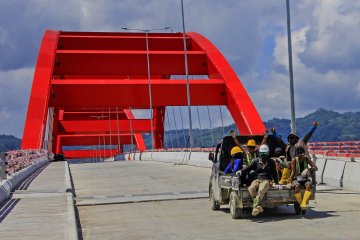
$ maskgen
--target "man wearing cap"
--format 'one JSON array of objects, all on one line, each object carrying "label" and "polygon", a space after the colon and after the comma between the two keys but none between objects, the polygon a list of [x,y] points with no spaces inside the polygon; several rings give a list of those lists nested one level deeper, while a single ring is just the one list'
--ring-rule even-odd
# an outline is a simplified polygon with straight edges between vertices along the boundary
[{"label": "man wearing cap", "polygon": [[319,123],[315,121],[315,122],[312,123],[312,126],[309,132],[301,139],[294,133],[290,133],[287,138],[288,140],[288,144],[287,144],[278,136],[276,131],[274,127],[270,129],[274,136],[278,137],[280,141],[280,143],[285,150],[285,154],[288,162],[291,162],[292,160],[296,155],[296,147],[303,147],[305,150],[305,154],[308,158],[309,157],[309,153],[306,149],[306,145],[309,140],[319,124]]},{"label": "man wearing cap", "polygon": [[[291,169],[292,169],[290,177],[290,181],[292,182],[292,186],[295,188],[294,192],[294,196],[299,204],[302,210],[306,210],[308,202],[311,196],[311,182],[309,181],[309,177],[313,172],[318,170],[316,165],[309,157],[305,156],[305,149],[302,147],[296,147],[296,156],[291,162]],[[306,189],[303,196],[301,196],[301,186],[305,187]],[[310,168],[307,166],[310,165]]]}]

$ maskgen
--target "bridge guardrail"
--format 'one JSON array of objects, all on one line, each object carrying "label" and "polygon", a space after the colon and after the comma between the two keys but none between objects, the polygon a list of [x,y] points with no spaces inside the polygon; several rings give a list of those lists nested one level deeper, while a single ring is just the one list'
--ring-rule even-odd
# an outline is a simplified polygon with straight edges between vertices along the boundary
[{"label": "bridge guardrail", "polygon": [[311,154],[317,154],[326,156],[337,157],[355,158],[359,158],[360,156],[360,141],[349,141],[345,142],[314,142],[308,143],[308,149]]},{"label": "bridge guardrail", "polygon": [[40,161],[47,159],[53,159],[53,154],[43,149],[30,149],[28,150],[17,150],[11,151],[4,153],[5,157],[0,164],[0,171],[4,173],[0,175],[0,180],[8,178],[7,177],[7,175],[10,175],[15,173],[23,169]]},{"label": "bridge guardrail", "polygon": [[[180,152],[189,151],[191,150],[193,152],[211,152],[215,151],[215,150],[214,146],[213,148],[171,148],[155,149],[145,150],[142,152]],[[136,152],[138,152],[137,150]]]}]

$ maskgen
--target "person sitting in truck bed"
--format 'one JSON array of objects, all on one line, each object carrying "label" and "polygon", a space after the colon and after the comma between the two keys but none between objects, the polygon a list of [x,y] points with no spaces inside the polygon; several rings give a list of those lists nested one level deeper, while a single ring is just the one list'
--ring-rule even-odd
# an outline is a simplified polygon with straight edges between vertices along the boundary
[{"label": "person sitting in truck bed", "polygon": [[251,196],[253,200],[253,206],[252,215],[256,217],[259,213],[263,212],[263,208],[261,206],[262,201],[264,196],[271,186],[272,182],[278,183],[278,178],[275,164],[273,160],[269,158],[269,147],[264,144],[260,146],[259,153],[260,157],[253,160],[248,170],[251,171],[255,171],[257,177],[252,182],[248,189]]},{"label": "person sitting in truck bed", "polygon": [[292,159],[296,156],[296,147],[303,147],[305,150],[305,154],[308,158],[310,156],[309,155],[306,149],[306,145],[309,140],[319,124],[316,120],[315,122],[312,123],[312,127],[311,128],[305,135],[301,140],[298,135],[295,133],[290,133],[287,138],[288,142],[288,144],[285,143],[279,135],[277,135],[275,128],[271,128],[270,130],[273,134],[273,135],[277,137],[281,146],[285,151],[285,156],[287,157],[287,161],[291,163]]},{"label": "person sitting in truck bed", "polygon": [[243,165],[243,150],[237,146],[236,146],[231,149],[231,160],[229,164],[226,168],[224,172],[224,173],[228,174],[231,173],[235,173],[241,169],[242,169]]},{"label": "person sitting in truck bed", "polygon": [[[309,177],[313,172],[318,170],[316,165],[309,157],[305,156],[305,149],[302,147],[296,147],[296,156],[291,162],[291,167],[292,171],[291,172],[290,179],[292,182],[292,186],[295,188],[294,195],[295,198],[299,204],[302,210],[306,210],[308,202],[311,196],[311,188],[312,186],[310,180],[309,182]],[[301,194],[301,186],[305,187],[306,189],[303,197]],[[307,166],[310,165],[310,168]]]},{"label": "person sitting in truck bed", "polygon": [[291,162],[289,161],[287,161],[287,159],[284,155],[282,148],[278,147],[277,147],[274,152],[274,157],[271,158],[275,161],[275,162],[279,180],[279,184],[282,185],[290,184],[291,183],[289,179],[290,179],[291,169]]},{"label": "person sitting in truck bed", "polygon": [[[234,131],[230,131],[230,133],[233,138],[236,145],[242,149],[245,153],[245,160],[244,158],[245,165],[249,166],[253,160],[259,157],[259,153],[257,149],[256,148],[257,145],[255,140],[253,139],[249,139],[246,144],[247,150],[247,151],[244,150],[241,145],[238,141],[237,139]],[[265,130],[263,139],[260,145],[266,144],[266,141],[268,136],[268,132],[269,131]]]}]

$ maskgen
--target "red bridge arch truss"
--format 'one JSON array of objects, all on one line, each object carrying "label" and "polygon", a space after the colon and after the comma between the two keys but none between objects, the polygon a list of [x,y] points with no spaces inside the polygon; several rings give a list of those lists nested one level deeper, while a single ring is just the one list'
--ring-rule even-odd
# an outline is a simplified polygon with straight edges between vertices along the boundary
[{"label": "red bridge arch truss", "polygon": [[[145,34],[137,33],[60,32],[48,30],[44,34],[35,70],[22,142],[22,149],[31,149],[43,148],[45,143],[54,153],[62,153],[62,146],[75,146],[98,145],[102,137],[108,143],[118,144],[119,138],[121,145],[133,142],[140,151],[146,148],[141,134],[151,132],[151,121],[147,119],[135,119],[130,109],[149,109],[149,97],[147,71],[146,43]],[[208,76],[207,79],[189,80],[192,106],[226,105],[242,135],[258,135],[263,133],[265,128],[248,94],[236,74],[221,53],[209,40],[197,33],[189,32],[186,36],[189,75]],[[153,111],[153,123],[155,148],[162,148],[164,140],[164,119],[166,106],[187,106],[186,87],[186,79],[170,79],[175,75],[185,75],[183,37],[181,33],[152,33],[148,34]],[[91,150],[63,151],[68,158],[82,158],[91,156]],[[105,155],[111,155],[108,150]]]}]

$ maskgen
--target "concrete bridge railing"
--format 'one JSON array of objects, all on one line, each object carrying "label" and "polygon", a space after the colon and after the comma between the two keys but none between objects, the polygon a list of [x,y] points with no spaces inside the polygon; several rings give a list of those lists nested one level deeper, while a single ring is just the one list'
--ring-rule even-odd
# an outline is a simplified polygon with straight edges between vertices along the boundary
[{"label": "concrete bridge railing", "polygon": [[[346,190],[360,192],[360,158],[348,157],[336,157],[313,154],[312,156],[319,169],[316,174],[318,184],[324,184]],[[126,154],[125,159],[131,160],[152,161],[164,162],[178,164],[183,164],[195,166],[211,168],[212,162],[208,159],[209,151],[194,152],[186,151],[147,151],[145,152],[137,152],[129,154]]]}]

